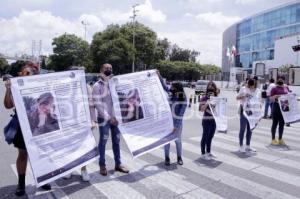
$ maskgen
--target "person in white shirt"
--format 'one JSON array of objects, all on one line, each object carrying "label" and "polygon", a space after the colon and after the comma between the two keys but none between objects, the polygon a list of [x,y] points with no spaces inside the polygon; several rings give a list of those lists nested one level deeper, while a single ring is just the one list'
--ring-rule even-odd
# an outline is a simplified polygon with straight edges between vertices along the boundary
[{"label": "person in white shirt", "polygon": [[[255,80],[253,79],[249,79],[246,85],[247,86],[242,87],[237,96],[237,100],[241,101],[240,102],[239,112],[240,116],[240,122],[239,141],[240,147],[239,151],[242,153],[249,152],[256,152],[256,150],[252,148],[250,148],[250,144],[252,135],[252,130],[250,129],[250,125],[248,120],[247,119],[243,114],[245,105],[249,99],[253,96],[257,96],[260,97],[261,95],[260,89],[257,88],[257,85]],[[246,147],[244,147],[243,143],[245,131],[246,129]]]}]

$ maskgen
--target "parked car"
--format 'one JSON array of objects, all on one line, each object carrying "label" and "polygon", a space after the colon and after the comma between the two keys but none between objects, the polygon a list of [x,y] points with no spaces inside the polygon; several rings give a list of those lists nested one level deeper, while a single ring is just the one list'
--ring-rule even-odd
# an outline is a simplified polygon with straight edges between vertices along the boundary
[{"label": "parked car", "polygon": [[203,80],[199,80],[196,82],[195,89],[195,93],[196,95],[200,95],[204,93],[205,93],[208,82],[209,81]]}]

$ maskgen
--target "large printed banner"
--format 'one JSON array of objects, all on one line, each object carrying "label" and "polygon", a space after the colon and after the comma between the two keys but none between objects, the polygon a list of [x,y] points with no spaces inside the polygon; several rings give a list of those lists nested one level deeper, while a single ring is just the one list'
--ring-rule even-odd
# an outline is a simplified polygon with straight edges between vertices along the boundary
[{"label": "large printed banner", "polygon": [[64,72],[24,77],[12,78],[12,92],[14,101],[21,127],[35,181],[37,186],[43,185],[70,173],[74,170],[87,164],[92,161],[98,154],[96,142],[91,130],[91,123],[87,95],[87,90],[84,71],[70,71]]},{"label": "large printed banner", "polygon": [[279,102],[280,107],[285,123],[292,123],[299,122],[300,120],[300,115],[298,103],[296,97],[296,95],[292,93],[291,93],[284,95],[280,96],[278,100]]},{"label": "large printed banner", "polygon": [[226,105],[227,105],[227,98],[219,97],[211,97],[209,106],[216,123],[217,131],[221,132],[226,133],[228,128],[228,121]]},{"label": "large printed banner", "polygon": [[247,119],[249,123],[251,131],[252,130],[254,130],[260,120],[262,119],[263,115],[262,104],[260,96],[260,92],[254,92],[251,96],[249,93],[246,97],[246,101],[244,104],[243,109],[243,113],[244,115]]},{"label": "large printed banner", "polygon": [[117,76],[110,79],[109,84],[114,106],[115,114],[119,123],[119,128],[130,151],[134,158],[152,150],[168,143],[176,138],[176,134],[172,133],[173,127],[173,122],[172,115],[166,94],[157,75],[155,70],[146,71]]}]

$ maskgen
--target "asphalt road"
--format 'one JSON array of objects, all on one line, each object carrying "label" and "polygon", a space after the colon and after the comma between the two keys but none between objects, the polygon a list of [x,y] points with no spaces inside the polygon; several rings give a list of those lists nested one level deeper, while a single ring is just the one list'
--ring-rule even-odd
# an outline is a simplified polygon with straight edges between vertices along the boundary
[{"label": "asphalt road", "polygon": [[[284,136],[289,148],[270,147],[270,132],[271,120],[262,120],[253,133],[252,146],[257,149],[257,154],[245,155],[238,153],[238,141],[239,119],[237,115],[237,103],[235,99],[236,92],[222,90],[221,95],[228,97],[229,129],[228,134],[216,133],[212,146],[212,152],[218,157],[212,161],[200,161],[200,141],[202,133],[201,119],[197,103],[187,110],[185,116],[183,134],[183,166],[177,166],[174,143],[171,148],[171,158],[172,164],[168,167],[164,166],[163,150],[159,149],[133,160],[130,155],[123,141],[121,150],[122,161],[131,170],[129,174],[114,173],[113,157],[110,142],[107,147],[107,166],[109,170],[109,175],[105,177],[101,176],[96,162],[89,164],[87,168],[91,176],[91,182],[82,182],[79,173],[68,180],[60,179],[52,183],[52,191],[44,192],[34,186],[31,175],[30,167],[28,167],[27,184],[27,191],[28,195],[22,198],[62,198],[66,199],[93,198],[151,198],[155,199],[160,198],[226,198],[230,199],[265,198],[300,198],[300,144],[299,132],[300,124],[292,124],[291,127],[286,127]],[[12,146],[7,145],[1,132],[0,137],[0,170],[1,174],[0,181],[0,198],[15,198],[14,193],[16,186],[17,178],[15,169],[16,149]],[[10,111],[5,110],[1,102],[0,109],[0,129],[7,123]],[[4,86],[0,83],[0,99],[3,100]],[[98,133],[97,128],[94,133],[98,141]],[[187,90],[188,94],[193,91]]]}]

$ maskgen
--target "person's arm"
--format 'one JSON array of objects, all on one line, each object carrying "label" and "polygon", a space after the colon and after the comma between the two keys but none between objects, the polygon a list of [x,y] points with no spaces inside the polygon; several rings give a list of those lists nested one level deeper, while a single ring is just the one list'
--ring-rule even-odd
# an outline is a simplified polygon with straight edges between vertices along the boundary
[{"label": "person's arm", "polygon": [[156,70],[156,72],[158,76],[162,86],[165,91],[168,92],[170,91],[168,87],[164,81],[158,70]]},{"label": "person's arm", "polygon": [[11,84],[10,80],[7,80],[5,83],[6,90],[4,100],[4,105],[6,109],[10,109],[14,107],[13,97],[12,95],[11,88]]},{"label": "person's arm", "polygon": [[207,108],[209,105],[209,101],[204,99],[203,97],[200,101],[199,110],[202,112],[204,112]]},{"label": "person's arm", "polygon": [[245,88],[241,88],[236,98],[238,100],[243,100],[245,98],[244,91]]},{"label": "person's arm", "polygon": [[272,88],[270,96],[270,100],[273,102],[277,101],[275,100],[277,99],[281,96],[276,94],[276,89],[275,91],[276,87],[273,88]]},{"label": "person's arm", "polygon": [[92,128],[96,127],[96,114],[94,102],[92,96],[92,90],[91,86],[87,84],[87,93],[88,97],[87,95],[88,101],[90,114],[91,122],[91,126]]}]

